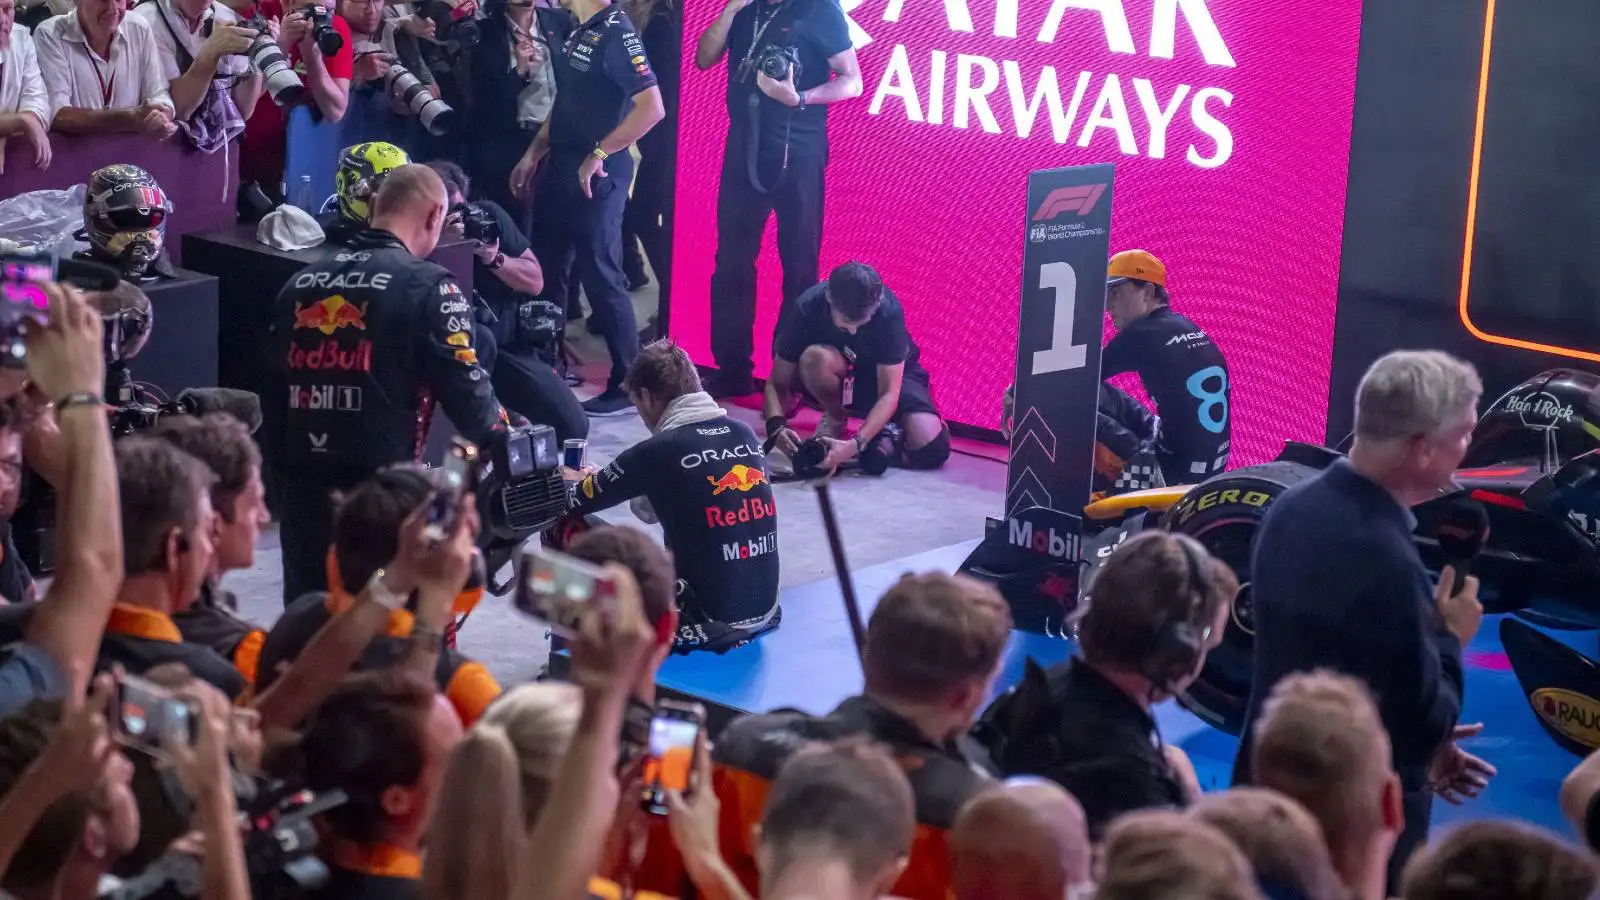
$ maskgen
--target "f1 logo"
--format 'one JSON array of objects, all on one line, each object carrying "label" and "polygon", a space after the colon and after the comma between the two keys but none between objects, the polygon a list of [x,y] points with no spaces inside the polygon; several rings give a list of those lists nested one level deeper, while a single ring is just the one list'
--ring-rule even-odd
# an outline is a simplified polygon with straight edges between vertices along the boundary
[{"label": "f1 logo", "polygon": [[1034,222],[1048,221],[1067,213],[1085,216],[1091,213],[1107,188],[1107,184],[1083,185],[1056,189],[1050,192],[1032,218]]}]

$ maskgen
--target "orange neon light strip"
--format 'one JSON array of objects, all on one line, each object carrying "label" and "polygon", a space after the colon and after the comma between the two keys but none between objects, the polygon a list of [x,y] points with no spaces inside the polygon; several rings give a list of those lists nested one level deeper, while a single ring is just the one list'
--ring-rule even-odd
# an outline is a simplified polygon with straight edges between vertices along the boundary
[{"label": "orange neon light strip", "polygon": [[1472,155],[1459,307],[1459,316],[1469,333],[1484,342],[1596,362],[1600,362],[1600,353],[1590,352],[1491,334],[1481,329],[1472,322],[1468,307],[1482,152],[1496,5],[1496,0],[1487,0],[1474,140]]}]

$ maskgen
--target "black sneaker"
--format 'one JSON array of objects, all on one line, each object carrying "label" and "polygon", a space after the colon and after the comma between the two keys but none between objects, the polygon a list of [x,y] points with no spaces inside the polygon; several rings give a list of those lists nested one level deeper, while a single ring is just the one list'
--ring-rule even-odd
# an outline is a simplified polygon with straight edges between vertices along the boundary
[{"label": "black sneaker", "polygon": [[625,392],[617,388],[611,388],[601,394],[582,403],[582,407],[587,415],[591,417],[611,417],[623,415],[633,412],[636,408]]},{"label": "black sneaker", "polygon": [[755,381],[751,376],[734,376],[724,372],[716,372],[705,378],[703,386],[713,399],[725,399],[748,396],[756,393]]}]

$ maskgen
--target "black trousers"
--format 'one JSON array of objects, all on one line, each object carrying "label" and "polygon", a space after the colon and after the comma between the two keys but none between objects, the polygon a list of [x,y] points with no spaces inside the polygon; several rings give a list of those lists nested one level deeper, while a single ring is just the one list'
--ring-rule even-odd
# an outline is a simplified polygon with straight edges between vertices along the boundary
[{"label": "black trousers", "polygon": [[761,156],[760,174],[770,192],[761,194],[749,180],[746,148],[750,139],[748,122],[736,117],[729,125],[718,197],[718,242],[711,288],[711,346],[718,369],[735,377],[747,377],[753,369],[753,333],[756,305],[756,265],[768,217],[776,213],[778,250],[782,267],[782,305],[780,319],[788,314],[800,294],[819,282],[819,264],[822,236],[826,144],[818,148],[791,146],[786,169],[779,174],[780,149],[775,154],[770,147]]},{"label": "black trousers", "polygon": [[662,121],[638,145],[640,159],[631,197],[626,207],[623,227],[629,246],[636,237],[655,275],[659,290],[659,306],[663,311],[669,307],[672,240],[671,220],[676,162],[675,128]]},{"label": "black trousers", "polygon": [[582,284],[591,308],[590,326],[605,340],[612,364],[607,389],[618,389],[639,350],[638,328],[621,263],[622,220],[635,165],[626,151],[605,160],[606,178],[595,178],[591,197],[583,196],[576,173],[588,153],[558,148],[542,166],[534,199],[534,223],[530,236],[532,247],[544,270],[544,289],[539,298],[564,307],[567,303],[569,278],[575,276]]},{"label": "black trousers", "polygon": [[551,366],[534,354],[498,346],[493,334],[485,324],[477,323],[474,329],[474,341],[480,364],[488,372],[497,398],[504,407],[534,423],[552,426],[561,440],[587,438],[589,421],[575,395]]},{"label": "black trousers", "polygon": [[495,202],[507,211],[522,233],[526,235],[531,233],[531,203],[511,194],[509,182],[510,174],[530,145],[537,131],[509,131],[485,135],[465,142],[466,166],[476,192],[481,198]]},{"label": "black trousers", "polygon": [[[333,497],[336,493],[354,488],[369,473],[353,470],[311,473],[290,470],[285,475],[280,490],[279,530],[283,572],[283,599],[286,607],[308,592],[327,590],[326,559],[332,540]],[[347,587],[359,592],[361,585]]]}]

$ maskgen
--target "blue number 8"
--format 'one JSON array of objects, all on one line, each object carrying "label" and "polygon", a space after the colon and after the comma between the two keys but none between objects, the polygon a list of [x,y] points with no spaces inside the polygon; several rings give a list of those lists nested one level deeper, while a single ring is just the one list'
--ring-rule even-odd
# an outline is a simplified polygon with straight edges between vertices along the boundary
[{"label": "blue number 8", "polygon": [[[1212,366],[1196,372],[1189,377],[1186,383],[1186,387],[1190,394],[1201,402],[1197,412],[1200,425],[1210,433],[1219,434],[1227,427],[1229,414],[1228,397],[1228,380],[1226,371],[1221,366]],[[1220,382],[1220,386],[1213,391],[1206,389],[1206,382],[1214,378]]]}]

